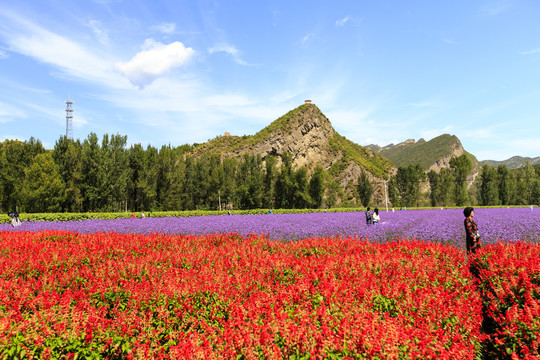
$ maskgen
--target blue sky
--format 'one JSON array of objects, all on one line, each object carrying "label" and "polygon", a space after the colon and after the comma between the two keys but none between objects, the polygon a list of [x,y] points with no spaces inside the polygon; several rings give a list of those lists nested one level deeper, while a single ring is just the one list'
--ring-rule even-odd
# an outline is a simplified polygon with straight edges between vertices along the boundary
[{"label": "blue sky", "polygon": [[90,132],[127,135],[128,142],[159,147],[164,144],[178,145],[204,142],[226,132],[236,135],[253,134],[309,98],[325,113],[340,134],[361,145],[397,143],[410,138],[427,140],[444,133],[457,134],[466,149],[481,159],[503,160],[514,155],[540,157],[540,2],[535,0],[367,1],[269,0],[187,1],[95,0],[66,2],[61,0],[0,0],[0,140],[39,138],[47,148],[53,148],[56,140],[65,133],[65,101],[70,97],[74,102],[74,138],[85,139]]}]

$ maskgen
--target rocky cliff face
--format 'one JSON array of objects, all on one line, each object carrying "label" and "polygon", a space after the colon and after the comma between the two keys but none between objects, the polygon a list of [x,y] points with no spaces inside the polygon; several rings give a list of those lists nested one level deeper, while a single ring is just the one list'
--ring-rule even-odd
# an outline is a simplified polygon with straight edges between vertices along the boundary
[{"label": "rocky cliff face", "polygon": [[241,153],[249,152],[259,154],[264,158],[268,155],[278,155],[278,163],[281,159],[280,156],[285,152],[292,153],[293,163],[296,168],[305,167],[312,171],[317,164],[327,170],[336,160],[336,155],[331,153],[329,147],[329,139],[336,133],[330,122],[315,105],[305,105],[303,111],[299,111],[292,115],[285,124],[270,133],[263,139],[259,142],[242,147],[236,152]]},{"label": "rocky cliff face", "polygon": [[426,172],[428,172],[432,170],[439,173],[442,168],[450,168],[450,160],[454,157],[458,157],[466,153],[464,149],[459,141],[450,144],[451,151],[449,154],[439,159],[435,160],[435,162],[428,168]]}]

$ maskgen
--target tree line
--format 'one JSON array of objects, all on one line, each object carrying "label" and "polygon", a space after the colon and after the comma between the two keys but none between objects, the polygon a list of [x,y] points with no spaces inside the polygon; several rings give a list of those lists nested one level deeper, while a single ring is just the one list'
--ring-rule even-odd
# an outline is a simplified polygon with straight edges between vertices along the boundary
[{"label": "tree line", "polygon": [[[141,144],[127,145],[127,136],[105,134],[100,142],[96,134],[92,133],[82,141],[60,137],[52,150],[45,150],[40,141],[33,138],[27,141],[7,140],[0,144],[0,212],[18,211],[25,212],[149,211],[276,208],[315,208],[341,206],[382,206],[385,202],[379,184],[375,184],[367,172],[362,171],[358,179],[343,188],[323,168],[317,167],[309,176],[306,168],[294,169],[292,155],[286,152],[280,157],[246,154],[241,158],[222,158],[218,155],[207,154],[195,157],[190,154],[195,146],[185,145],[177,147],[163,146],[159,149],[149,145],[145,149]],[[390,205],[396,207],[431,206],[461,206],[465,204],[488,205],[523,205],[540,203],[540,167],[527,164],[519,169],[512,170],[503,165],[495,168],[484,165],[472,186],[467,186],[473,166],[469,158],[464,155],[450,160],[450,167],[426,174],[419,165],[401,166],[385,185]]]},{"label": "tree line", "polygon": [[332,206],[342,195],[328,179],[328,174],[319,167],[309,177],[305,168],[293,169],[293,156],[287,153],[283,154],[279,166],[277,157],[267,156],[263,162],[260,155],[244,155],[241,159],[227,158],[222,159],[219,155],[204,155],[195,158],[189,154],[194,146],[186,145],[177,147],[165,146],[158,149],[149,145],[145,150],[139,143],[127,148],[127,136],[105,134],[100,142],[96,134],[92,133],[83,141],[60,137],[52,150],[45,150],[40,141],[32,138],[28,141],[7,140],[0,144],[0,211],[7,212],[15,210],[26,212],[63,212],[168,210],[283,208],[318,208],[322,206]]},{"label": "tree line", "polygon": [[496,168],[483,164],[473,182],[471,178],[474,167],[470,158],[466,154],[450,159],[450,167],[440,169],[439,173],[432,170],[426,173],[419,164],[398,168],[396,174],[389,179],[388,192],[393,206],[399,207],[430,206],[434,207],[463,206],[467,204],[487,206],[522,205],[540,204],[540,165],[532,166],[529,162],[516,169],[509,169],[506,165],[501,165]]}]

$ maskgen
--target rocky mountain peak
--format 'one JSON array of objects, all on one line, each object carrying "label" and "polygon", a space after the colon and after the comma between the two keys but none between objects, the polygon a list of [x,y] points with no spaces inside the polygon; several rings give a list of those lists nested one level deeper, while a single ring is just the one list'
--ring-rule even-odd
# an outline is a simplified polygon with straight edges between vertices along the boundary
[{"label": "rocky mountain peak", "polygon": [[315,104],[306,103],[290,111],[286,114],[275,120],[262,130],[251,136],[219,136],[207,143],[198,145],[193,152],[196,156],[214,153],[224,158],[239,157],[246,153],[259,155],[264,159],[270,155],[275,156],[279,166],[281,162],[282,155],[286,152],[292,155],[293,164],[295,168],[305,167],[309,173],[319,166],[330,173],[340,184],[356,180],[362,169],[370,173],[373,178],[381,180],[394,170],[389,160],[339,135],[333,128],[329,120]]},{"label": "rocky mountain peak", "polygon": [[261,154],[263,158],[268,154],[281,156],[284,152],[288,152],[292,155],[294,167],[301,167],[306,166],[310,169],[314,164],[327,162],[328,152],[324,151],[328,146],[328,141],[336,133],[330,122],[315,104],[304,104],[276,120],[266,128],[253,136],[261,139],[256,143],[252,144],[251,150],[256,153]]}]

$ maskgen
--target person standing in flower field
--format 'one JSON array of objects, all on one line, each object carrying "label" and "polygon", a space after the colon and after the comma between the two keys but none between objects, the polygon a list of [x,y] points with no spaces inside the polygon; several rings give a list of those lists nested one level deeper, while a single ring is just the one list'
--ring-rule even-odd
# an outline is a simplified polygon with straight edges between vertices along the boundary
[{"label": "person standing in flower field", "polygon": [[367,209],[365,213],[366,217],[366,224],[369,225],[373,223],[371,211],[370,213],[370,207],[367,207]]},{"label": "person standing in flower field", "polygon": [[380,220],[379,213],[379,212],[378,208],[375,208],[372,215],[372,221],[375,226]]},{"label": "person standing in flower field", "polygon": [[464,223],[466,234],[466,245],[467,253],[473,253],[477,251],[481,246],[480,242],[480,238],[477,225],[473,219],[474,215],[474,209],[471,207],[466,207],[464,210],[464,214],[465,218]]}]

